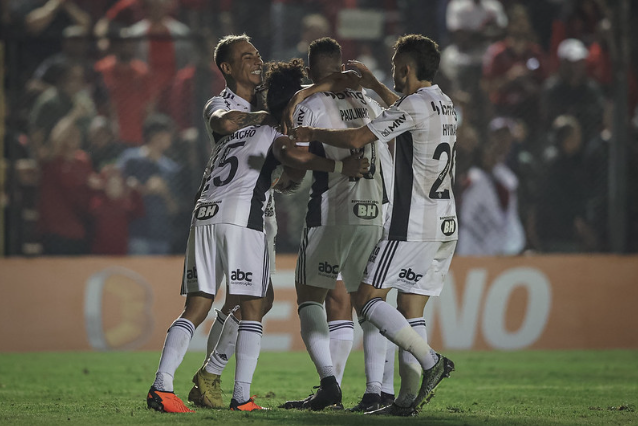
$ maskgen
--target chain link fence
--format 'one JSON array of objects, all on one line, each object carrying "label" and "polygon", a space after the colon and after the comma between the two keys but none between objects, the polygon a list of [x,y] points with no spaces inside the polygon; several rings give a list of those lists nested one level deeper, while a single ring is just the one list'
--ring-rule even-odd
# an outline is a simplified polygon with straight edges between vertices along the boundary
[{"label": "chain link fence", "polygon": [[[307,43],[321,36],[333,36],[342,43],[344,59],[361,59],[388,87],[393,87],[390,63],[393,41],[403,33],[422,33],[439,41],[442,53],[440,71],[434,82],[453,98],[458,114],[455,191],[459,218],[459,255],[512,255],[526,252],[603,252],[611,250],[609,232],[615,213],[609,206],[616,187],[611,182],[610,151],[622,131],[625,137],[627,173],[621,177],[626,188],[626,251],[638,251],[638,149],[634,114],[638,97],[635,68],[637,36],[630,36],[626,94],[627,108],[617,112],[615,49],[610,9],[616,2],[586,1],[581,2],[461,0],[423,2],[406,0],[292,1],[80,1],[7,2],[2,36],[4,68],[3,173],[3,255],[183,254],[193,202],[211,148],[200,113],[206,101],[225,87],[224,79],[212,60],[212,51],[219,38],[228,33],[248,33],[266,61],[306,57]],[[277,196],[278,252],[297,251],[308,194],[308,183],[292,196]],[[612,123],[622,113],[626,125],[620,128]],[[52,16],[48,23],[36,20],[47,11]],[[634,4],[628,22],[638,22]]]}]

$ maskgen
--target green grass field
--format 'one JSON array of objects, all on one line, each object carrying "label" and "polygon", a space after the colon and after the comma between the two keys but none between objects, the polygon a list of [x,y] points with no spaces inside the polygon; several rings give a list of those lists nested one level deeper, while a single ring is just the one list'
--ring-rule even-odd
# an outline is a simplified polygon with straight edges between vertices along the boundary
[{"label": "green grass field", "polygon": [[[226,426],[244,425],[397,425],[412,424],[435,425],[638,425],[638,351],[585,351],[543,352],[445,352],[456,362],[457,370],[439,386],[436,396],[416,418],[375,417],[342,412],[316,413],[275,409],[267,412],[249,413],[199,409],[196,414],[162,414],[146,409],[145,395],[154,375],[160,353],[153,352],[83,353],[48,353],[0,354],[0,425],[67,424],[95,425],[112,424],[128,425],[155,424],[218,424]],[[252,387],[258,403],[267,407],[275,407],[287,399],[298,399],[307,396],[318,379],[306,352],[290,353],[262,353]],[[346,407],[356,404],[365,389],[362,352],[352,352],[343,382],[343,402]],[[190,379],[202,361],[203,353],[188,353],[176,376],[175,391],[185,399],[191,386]],[[221,379],[226,401],[231,400],[234,357]]]}]

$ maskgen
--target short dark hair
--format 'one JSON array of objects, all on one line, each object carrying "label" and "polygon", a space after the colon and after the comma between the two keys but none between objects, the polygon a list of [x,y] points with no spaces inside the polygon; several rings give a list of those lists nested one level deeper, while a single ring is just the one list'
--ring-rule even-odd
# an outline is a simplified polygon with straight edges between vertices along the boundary
[{"label": "short dark hair", "polygon": [[396,55],[406,55],[416,65],[416,75],[418,80],[422,81],[426,80],[432,82],[438,70],[440,59],[440,53],[438,44],[429,38],[422,35],[415,34],[411,34],[400,37],[396,42],[394,46]]},{"label": "short dark hair", "polygon": [[215,48],[214,55],[214,60],[219,69],[223,72],[221,69],[221,63],[230,61],[232,45],[241,41],[250,42],[251,38],[245,34],[239,35],[228,35],[223,37],[218,43]]},{"label": "short dark hair", "polygon": [[277,121],[281,121],[282,112],[294,94],[302,88],[301,84],[306,75],[304,68],[304,60],[296,58],[288,62],[276,62],[269,64],[268,71],[265,78],[265,86],[268,91],[266,97],[266,101],[269,112]]},{"label": "short dark hair", "polygon": [[308,53],[309,66],[312,67],[320,57],[327,57],[331,59],[340,60],[342,53],[341,45],[335,40],[329,37],[324,37],[315,40],[310,43]]},{"label": "short dark hair", "polygon": [[160,133],[165,131],[169,132],[173,132],[174,128],[174,124],[171,118],[163,114],[156,113],[152,115],[146,119],[143,125],[143,135],[144,143],[148,143],[155,134]]}]

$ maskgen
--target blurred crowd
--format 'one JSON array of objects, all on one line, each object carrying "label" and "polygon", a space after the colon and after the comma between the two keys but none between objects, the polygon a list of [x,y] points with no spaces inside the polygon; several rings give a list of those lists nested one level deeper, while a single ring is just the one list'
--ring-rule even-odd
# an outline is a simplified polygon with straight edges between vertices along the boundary
[{"label": "blurred crowd", "polygon": [[[393,41],[403,33],[423,33],[439,42],[442,53],[440,69],[435,81],[455,102],[458,116],[455,191],[459,213],[459,255],[511,255],[526,252],[609,252],[609,160],[614,118],[614,62],[610,5],[604,0],[189,0],[0,0],[4,51],[6,119],[4,145],[7,179],[2,199],[5,212],[4,252],[10,255],[147,254],[180,254],[184,251],[194,198],[211,148],[200,113],[205,102],[224,88],[224,79],[212,60],[213,48],[222,35],[248,33],[265,60],[306,59],[308,43],[317,38],[330,35],[342,43],[344,59],[359,59],[392,88],[390,61]],[[630,251],[638,251],[638,84],[636,75],[638,6],[631,4],[628,85],[628,241]],[[308,193],[278,200],[278,251],[296,251]]]}]

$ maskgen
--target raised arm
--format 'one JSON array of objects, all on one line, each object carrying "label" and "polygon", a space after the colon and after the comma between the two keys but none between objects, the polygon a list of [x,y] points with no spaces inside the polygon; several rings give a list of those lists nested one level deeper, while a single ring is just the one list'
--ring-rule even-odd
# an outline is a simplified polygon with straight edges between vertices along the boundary
[{"label": "raised arm", "polygon": [[358,128],[342,129],[324,129],[309,127],[298,127],[291,130],[290,134],[290,138],[295,141],[316,141],[340,148],[351,149],[359,149],[372,142],[378,138],[373,133],[366,125]]},{"label": "raised arm", "polygon": [[282,129],[285,134],[293,127],[293,116],[296,106],[305,99],[314,94],[327,91],[332,92],[339,92],[348,88],[357,89],[361,86],[359,82],[360,76],[354,71],[349,71],[333,73],[321,80],[307,87],[302,89],[295,93],[284,110],[282,116]]},{"label": "raised arm", "polygon": [[272,120],[271,116],[265,111],[249,112],[234,110],[226,111],[228,110],[218,109],[209,116],[209,124],[213,131],[222,135],[226,135],[231,134],[245,127],[252,125],[271,124]]},{"label": "raised arm", "polygon": [[394,104],[400,97],[377,79],[374,75],[367,67],[367,66],[360,62],[355,60],[349,60],[347,64],[356,69],[361,76],[360,82],[361,86],[372,90],[376,92],[387,106]]}]

